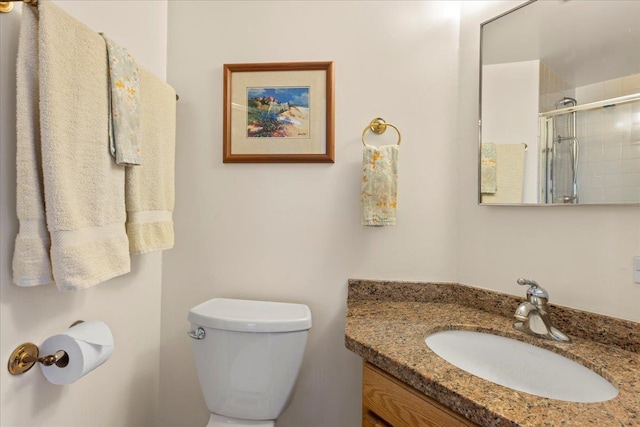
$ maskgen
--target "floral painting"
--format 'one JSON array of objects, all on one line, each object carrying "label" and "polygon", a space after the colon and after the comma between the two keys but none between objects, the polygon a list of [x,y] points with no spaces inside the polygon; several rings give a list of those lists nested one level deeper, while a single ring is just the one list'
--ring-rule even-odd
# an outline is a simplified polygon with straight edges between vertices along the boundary
[{"label": "floral painting", "polygon": [[310,87],[248,87],[247,92],[247,138],[309,138],[309,97]]}]

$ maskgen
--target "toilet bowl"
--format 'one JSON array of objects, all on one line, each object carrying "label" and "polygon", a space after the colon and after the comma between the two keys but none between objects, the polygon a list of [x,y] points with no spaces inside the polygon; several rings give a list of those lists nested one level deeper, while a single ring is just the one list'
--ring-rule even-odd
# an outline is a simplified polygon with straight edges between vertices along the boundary
[{"label": "toilet bowl", "polygon": [[188,318],[192,325],[191,336],[196,368],[203,395],[211,415],[207,427],[271,427],[286,408],[290,400],[303,358],[308,332],[311,326],[311,313],[307,305],[278,302],[215,298],[196,306],[190,310]]}]

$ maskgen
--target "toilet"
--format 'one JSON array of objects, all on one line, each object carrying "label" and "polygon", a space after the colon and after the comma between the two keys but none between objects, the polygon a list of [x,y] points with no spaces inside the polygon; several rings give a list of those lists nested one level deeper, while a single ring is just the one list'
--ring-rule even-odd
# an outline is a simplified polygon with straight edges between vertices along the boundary
[{"label": "toilet", "polygon": [[211,413],[210,420],[206,427],[272,427],[289,403],[302,362],[309,329],[312,321],[309,307],[302,304],[234,299],[214,298],[198,305],[190,310],[188,317],[192,327],[190,333],[198,377],[207,406]]}]

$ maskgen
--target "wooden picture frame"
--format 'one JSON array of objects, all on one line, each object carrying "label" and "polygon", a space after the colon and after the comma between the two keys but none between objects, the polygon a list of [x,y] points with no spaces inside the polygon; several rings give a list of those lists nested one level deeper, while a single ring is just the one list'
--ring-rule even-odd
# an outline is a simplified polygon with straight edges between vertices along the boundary
[{"label": "wooden picture frame", "polygon": [[223,128],[223,163],[334,163],[334,75],[333,62],[294,62],[290,63],[253,63],[224,65]]}]

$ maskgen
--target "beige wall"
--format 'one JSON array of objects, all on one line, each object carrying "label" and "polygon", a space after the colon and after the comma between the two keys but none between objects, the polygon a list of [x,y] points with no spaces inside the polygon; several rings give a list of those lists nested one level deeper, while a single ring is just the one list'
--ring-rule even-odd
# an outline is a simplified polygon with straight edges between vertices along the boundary
[{"label": "beige wall", "polygon": [[[11,254],[17,227],[15,216],[15,171],[14,72],[19,12],[0,16],[0,139],[0,272],[0,358],[5,362],[14,346],[26,340],[40,343],[78,318],[106,320],[114,332],[117,348],[109,362],[75,384],[61,387],[48,384],[37,370],[16,378],[0,370],[0,423],[3,427],[204,426],[208,413],[199,389],[186,329],[188,309],[213,296],[267,299],[308,303],[314,320],[296,394],[278,427],[351,427],[359,424],[360,360],[343,346],[346,281],[348,277],[451,281],[522,295],[514,280],[522,276],[536,279],[551,292],[552,302],[640,321],[640,286],[631,282],[631,257],[640,254],[640,214],[638,207],[596,207],[519,208],[477,206],[478,24],[520,2],[198,2],[176,1],[168,5],[169,57],[168,79],[181,96],[178,108],[176,247],[164,255],[154,254],[133,258],[133,273],[79,293],[59,293],[51,286],[26,289],[11,285]],[[222,165],[222,63],[301,60],[334,60],[336,67],[336,164],[299,165]],[[359,225],[360,134],[367,123],[378,115],[399,126],[402,133],[398,226],[386,228],[366,228]],[[167,2],[64,1],[59,4],[96,30],[103,30],[131,49],[138,60],[163,77],[166,68]],[[285,36],[266,37],[276,29]]]},{"label": "beige wall", "polygon": [[524,296],[524,289],[519,288],[515,281],[519,276],[535,279],[550,292],[551,302],[572,307],[636,321],[640,321],[640,284],[633,284],[632,273],[633,257],[640,254],[640,206],[626,206],[495,207],[477,205],[477,145],[479,33],[480,23],[522,2],[488,2],[484,4],[473,2],[462,2],[461,15],[458,127],[458,156],[460,179],[457,194],[458,227],[457,280],[461,283]]},{"label": "beige wall", "polygon": [[[344,320],[347,277],[448,280],[455,276],[455,131],[458,28],[458,4],[446,2],[179,2],[169,3],[169,79],[181,96],[178,107],[176,247],[164,256],[163,279],[160,426],[205,425],[208,415],[196,377],[187,331],[189,308],[215,296],[297,301],[311,306],[313,323],[296,394],[278,427],[349,427],[359,425],[361,360],[344,348]],[[335,61],[336,164],[222,164],[222,67],[224,63],[327,60]],[[366,125],[377,115],[397,125],[404,136],[400,151],[398,226],[385,228],[361,227],[359,194],[362,147],[360,136]],[[385,142],[395,144],[395,135],[390,131]]]},{"label": "beige wall", "polygon": [[[13,13],[0,15],[0,110],[0,185],[1,235],[0,258],[0,353],[0,424],[4,427],[136,427],[157,425],[160,322],[161,254],[156,253],[132,258],[132,273],[77,293],[61,293],[52,285],[21,289],[12,284],[11,267],[13,243],[18,227],[15,211],[15,61],[21,6],[17,5]],[[67,386],[55,386],[46,381],[37,367],[20,376],[11,376],[4,367],[13,348],[28,340],[40,345],[47,337],[62,331],[77,319],[105,321],[111,328],[115,341],[114,353],[108,362],[75,383]],[[166,71],[166,35],[167,1],[107,1],[103,2],[65,1],[57,4],[97,31],[103,31],[129,49],[140,62],[164,78]]]}]

